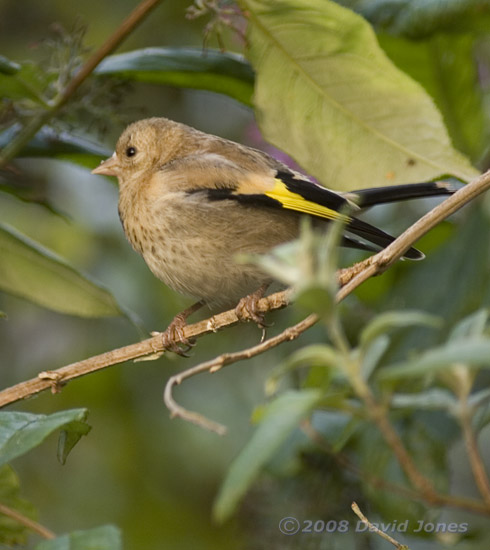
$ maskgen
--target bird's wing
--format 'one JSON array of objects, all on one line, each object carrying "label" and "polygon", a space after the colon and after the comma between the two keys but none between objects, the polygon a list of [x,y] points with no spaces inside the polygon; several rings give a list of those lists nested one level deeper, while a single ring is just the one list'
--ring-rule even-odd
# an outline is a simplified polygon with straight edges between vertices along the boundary
[{"label": "bird's wing", "polygon": [[[346,230],[383,248],[393,242],[394,238],[380,229],[352,216],[352,211],[359,210],[357,206],[346,198],[309,180],[303,176],[278,163],[279,168],[261,166],[259,171],[253,171],[216,153],[200,154],[182,158],[161,169],[168,184],[174,177],[180,190],[188,194],[203,193],[209,201],[233,200],[241,204],[285,209],[330,221],[341,219],[346,225]],[[413,259],[421,259],[424,255],[411,247],[404,256]]]},{"label": "bird's wing", "polygon": [[[164,174],[168,186],[170,181],[175,181],[175,186],[181,191],[194,192],[206,192],[209,198],[215,200],[230,199],[251,204],[255,203],[263,205],[274,206],[330,220],[341,218],[349,222],[348,212],[358,210],[357,206],[348,199],[309,180],[305,176],[290,170],[279,162],[268,165],[264,163],[262,157],[257,157],[261,162],[240,162],[213,152],[187,156],[179,159],[162,168],[160,174]],[[257,151],[251,150],[248,153],[253,155]]]}]

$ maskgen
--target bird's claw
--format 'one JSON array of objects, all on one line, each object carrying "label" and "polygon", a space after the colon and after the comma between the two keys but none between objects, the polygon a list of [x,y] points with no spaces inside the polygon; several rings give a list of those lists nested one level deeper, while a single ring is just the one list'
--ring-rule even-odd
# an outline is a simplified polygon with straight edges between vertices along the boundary
[{"label": "bird's claw", "polygon": [[184,357],[189,357],[188,351],[195,345],[195,341],[187,338],[184,333],[184,328],[186,325],[186,317],[178,313],[174,318],[168,327],[161,335],[162,339],[162,343],[164,350],[173,352]]},{"label": "bird's claw", "polygon": [[240,299],[235,309],[235,313],[240,321],[245,321],[250,320],[256,323],[258,327],[264,330],[267,327],[272,325],[265,323],[265,313],[258,310],[258,304],[263,295],[263,292],[256,292],[244,297]]}]

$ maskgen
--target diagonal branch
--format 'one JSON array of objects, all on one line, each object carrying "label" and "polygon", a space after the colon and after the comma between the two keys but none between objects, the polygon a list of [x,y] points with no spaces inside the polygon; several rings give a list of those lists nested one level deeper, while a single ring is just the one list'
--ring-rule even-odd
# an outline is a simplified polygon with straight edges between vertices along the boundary
[{"label": "diagonal branch", "polygon": [[[161,335],[157,333],[153,337],[140,342],[109,351],[93,357],[67,365],[56,370],[40,373],[37,377],[10,387],[0,392],[0,408],[24,399],[48,389],[58,391],[60,387],[68,381],[111,366],[131,360],[150,358],[156,354],[162,354],[164,350],[163,341]],[[226,327],[232,326],[240,322],[233,308],[232,309],[191,325],[186,326],[183,330],[184,338],[191,339],[215,332]],[[266,297],[260,300],[257,307],[259,312],[266,312],[276,310],[285,307],[289,302],[289,291],[282,291]]]}]

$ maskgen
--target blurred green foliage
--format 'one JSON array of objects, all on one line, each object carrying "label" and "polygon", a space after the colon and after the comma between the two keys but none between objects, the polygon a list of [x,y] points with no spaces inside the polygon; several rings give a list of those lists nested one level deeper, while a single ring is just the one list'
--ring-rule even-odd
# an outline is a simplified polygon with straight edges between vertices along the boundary
[{"label": "blurred green foliage", "polygon": [[[416,548],[434,547],[483,548],[490,542],[484,518],[448,507],[432,507],[406,491],[410,485],[360,395],[366,386],[390,412],[389,418],[417,466],[439,492],[476,497],[461,434],[468,418],[479,439],[481,456],[489,457],[488,324],[490,255],[488,241],[490,203],[486,197],[465,208],[417,243],[427,255],[425,262],[403,262],[365,284],[338,308],[333,308],[333,237],[319,240],[306,230],[302,241],[261,260],[264,267],[284,275],[300,289],[297,305],[269,316],[276,333],[313,311],[323,320],[300,338],[243,364],[185,383],[175,391],[177,401],[212,418],[226,419],[229,434],[222,439],[178,420],[170,421],[161,398],[167,376],[215,355],[256,344],[261,333],[245,324],[201,339],[190,360],[166,355],[158,361],[121,365],[72,382],[57,395],[44,394],[17,406],[0,428],[29,417],[27,445],[24,424],[0,440],[0,452],[9,452],[22,483],[8,465],[0,471],[0,502],[34,518],[62,536],[43,542],[0,514],[0,544],[37,548],[120,548],[165,548],[385,548],[371,532],[355,532],[350,503],[355,499],[372,521],[410,521],[409,533],[389,533]],[[75,361],[136,341],[141,336],[121,311],[135,312],[148,330],[163,329],[185,302],[155,279],[125,241],[117,217],[117,191],[111,182],[91,176],[87,170],[109,154],[125,123],[146,116],[165,116],[259,148],[251,103],[263,133],[330,188],[362,188],[410,180],[414,150],[432,171],[416,177],[437,177],[449,172],[468,178],[475,167],[488,169],[489,3],[483,0],[415,1],[239,0],[249,19],[248,29],[233,2],[195,2],[194,15],[203,12],[204,18],[185,17],[190,2],[166,1],[104,62],[61,111],[32,138],[20,157],[0,170],[0,310],[9,316],[0,320],[0,379],[2,388]],[[60,92],[87,57],[116,28],[136,3],[125,1],[7,2],[0,3],[0,149],[13,141],[19,128],[49,111]],[[435,203],[426,202],[383,207],[369,214],[371,221],[396,234]],[[60,461],[88,429],[76,407],[89,409],[92,431],[58,464],[51,432],[62,428]],[[418,522],[468,525],[458,532],[412,532]],[[279,531],[281,517],[297,517],[301,532],[290,538]],[[391,105],[396,112],[378,124],[376,112]],[[341,255],[342,265],[363,257],[351,251]],[[357,79],[365,89],[360,102],[351,83]],[[204,33],[209,46],[227,48],[200,53]],[[305,529],[309,522],[323,521],[323,532]],[[437,127],[437,139],[427,133],[427,126]],[[390,150],[375,144],[379,133]],[[417,117],[420,104],[429,114]],[[384,74],[374,75],[372,61]]]}]

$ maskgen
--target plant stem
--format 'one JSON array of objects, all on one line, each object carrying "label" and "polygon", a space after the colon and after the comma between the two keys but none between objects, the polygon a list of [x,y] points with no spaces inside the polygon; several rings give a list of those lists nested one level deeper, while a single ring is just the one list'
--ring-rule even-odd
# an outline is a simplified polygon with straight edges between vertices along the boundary
[{"label": "plant stem", "polygon": [[9,507],[4,504],[0,503],[0,513],[12,519],[25,527],[30,530],[36,533],[42,537],[46,539],[52,539],[56,538],[56,534],[42,525],[27,517],[16,510]]}]

